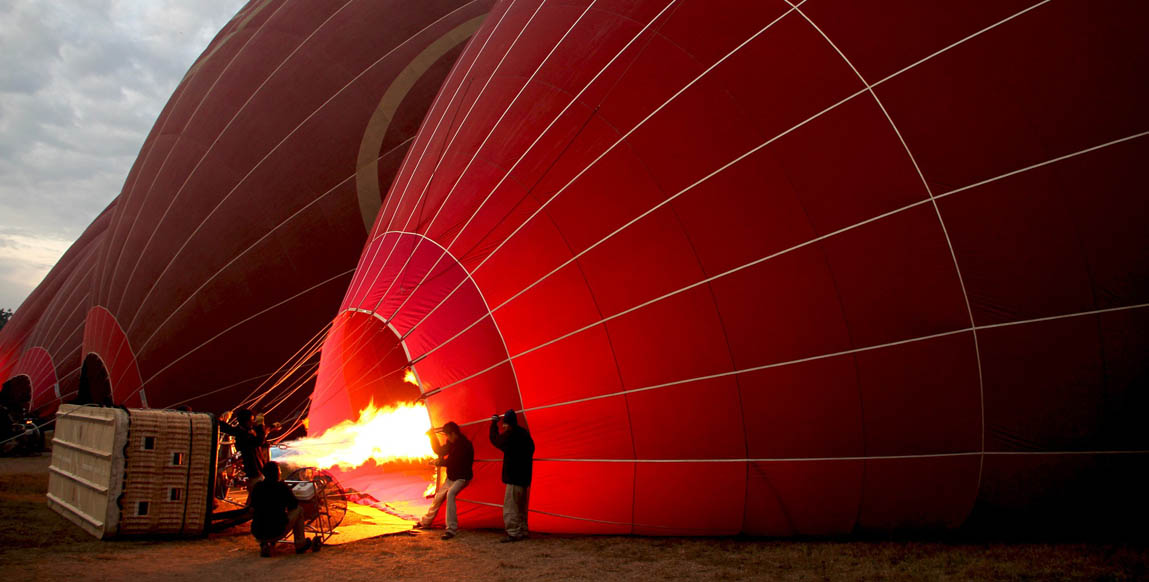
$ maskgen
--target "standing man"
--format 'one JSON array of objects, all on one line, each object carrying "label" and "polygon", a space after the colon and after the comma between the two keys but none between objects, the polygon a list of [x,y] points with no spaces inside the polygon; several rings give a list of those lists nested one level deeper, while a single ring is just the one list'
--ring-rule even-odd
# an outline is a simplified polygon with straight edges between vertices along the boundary
[{"label": "standing man", "polygon": [[263,479],[261,468],[263,464],[261,457],[261,449],[265,446],[266,434],[263,426],[255,424],[253,413],[245,407],[234,412],[238,425],[230,425],[231,414],[226,412],[220,416],[219,431],[234,437],[236,449],[240,452],[246,477],[249,496],[257,483]]},{"label": "standing man", "polygon": [[535,446],[532,438],[528,430],[518,425],[517,417],[514,410],[508,410],[501,419],[498,415],[493,415],[489,432],[491,444],[503,451],[502,481],[506,484],[503,513],[507,536],[499,540],[503,542],[515,542],[526,539],[528,531],[527,518],[529,492],[532,476],[532,463]]},{"label": "standing man", "polygon": [[473,478],[472,468],[474,455],[473,445],[461,432],[457,424],[452,421],[446,423],[442,429],[447,442],[441,445],[433,428],[427,432],[433,450],[439,457],[435,465],[447,467],[447,480],[437,489],[433,502],[424,516],[416,525],[416,529],[428,529],[445,499],[447,504],[446,519],[446,532],[440,537],[445,541],[457,536],[458,526],[456,503],[456,498],[459,493]]}]

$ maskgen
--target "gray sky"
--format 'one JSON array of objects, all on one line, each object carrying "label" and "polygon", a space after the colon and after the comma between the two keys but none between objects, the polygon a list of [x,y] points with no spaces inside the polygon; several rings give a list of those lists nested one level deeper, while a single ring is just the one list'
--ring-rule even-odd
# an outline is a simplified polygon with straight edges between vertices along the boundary
[{"label": "gray sky", "polygon": [[16,308],[84,229],[119,192],[149,130],[185,72],[224,24],[245,4],[247,0],[0,0],[0,308]]}]

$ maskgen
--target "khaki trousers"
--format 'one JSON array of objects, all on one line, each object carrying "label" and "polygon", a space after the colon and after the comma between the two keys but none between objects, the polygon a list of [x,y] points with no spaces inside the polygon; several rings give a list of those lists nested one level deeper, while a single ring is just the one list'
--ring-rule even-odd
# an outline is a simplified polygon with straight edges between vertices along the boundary
[{"label": "khaki trousers", "polygon": [[511,537],[521,537],[528,534],[528,521],[527,517],[529,497],[529,487],[507,484],[504,497],[503,516],[507,535]]}]

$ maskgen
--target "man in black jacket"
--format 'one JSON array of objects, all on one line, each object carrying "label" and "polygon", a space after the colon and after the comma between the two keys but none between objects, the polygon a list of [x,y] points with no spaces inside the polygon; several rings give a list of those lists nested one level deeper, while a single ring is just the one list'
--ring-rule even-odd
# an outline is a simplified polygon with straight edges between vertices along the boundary
[{"label": "man in black jacket", "polygon": [[503,452],[502,480],[506,485],[504,500],[503,513],[507,536],[500,542],[513,542],[525,539],[528,533],[527,516],[529,492],[532,476],[532,461],[535,447],[534,442],[528,430],[518,425],[517,417],[514,410],[508,410],[501,419],[496,415],[492,417],[489,433],[491,443]]},{"label": "man in black jacket", "polygon": [[234,437],[236,449],[240,452],[246,477],[249,496],[258,482],[263,479],[261,468],[263,464],[261,457],[261,450],[266,444],[266,434],[264,426],[256,423],[253,413],[247,409],[238,409],[235,414],[238,425],[230,425],[231,414],[226,412],[220,416],[219,431]]},{"label": "man in black jacket", "polygon": [[447,470],[446,480],[438,487],[432,504],[425,515],[416,525],[416,529],[429,528],[445,499],[447,504],[446,521],[446,531],[440,539],[447,540],[457,536],[458,524],[456,506],[456,498],[459,493],[473,478],[472,468],[474,455],[473,445],[461,432],[457,424],[451,420],[443,426],[442,431],[446,438],[446,444],[441,444],[434,433],[434,429],[427,431],[433,451],[439,456],[435,464],[445,466]]}]

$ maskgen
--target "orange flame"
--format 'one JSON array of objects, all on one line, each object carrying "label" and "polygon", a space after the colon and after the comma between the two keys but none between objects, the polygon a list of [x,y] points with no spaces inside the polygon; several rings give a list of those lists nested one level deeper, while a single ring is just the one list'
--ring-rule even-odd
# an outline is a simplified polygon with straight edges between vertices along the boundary
[{"label": "orange flame", "polygon": [[421,404],[400,403],[392,407],[376,408],[372,401],[360,413],[356,421],[346,420],[330,428],[318,437],[309,437],[286,443],[285,460],[301,466],[312,466],[323,469],[336,466],[342,469],[354,469],[373,459],[378,464],[396,461],[417,461],[432,458],[434,454],[425,432],[432,427],[425,405]]},{"label": "orange flame", "polygon": [[404,382],[419,386],[419,383],[412,369],[408,368],[405,372],[403,380]]}]

